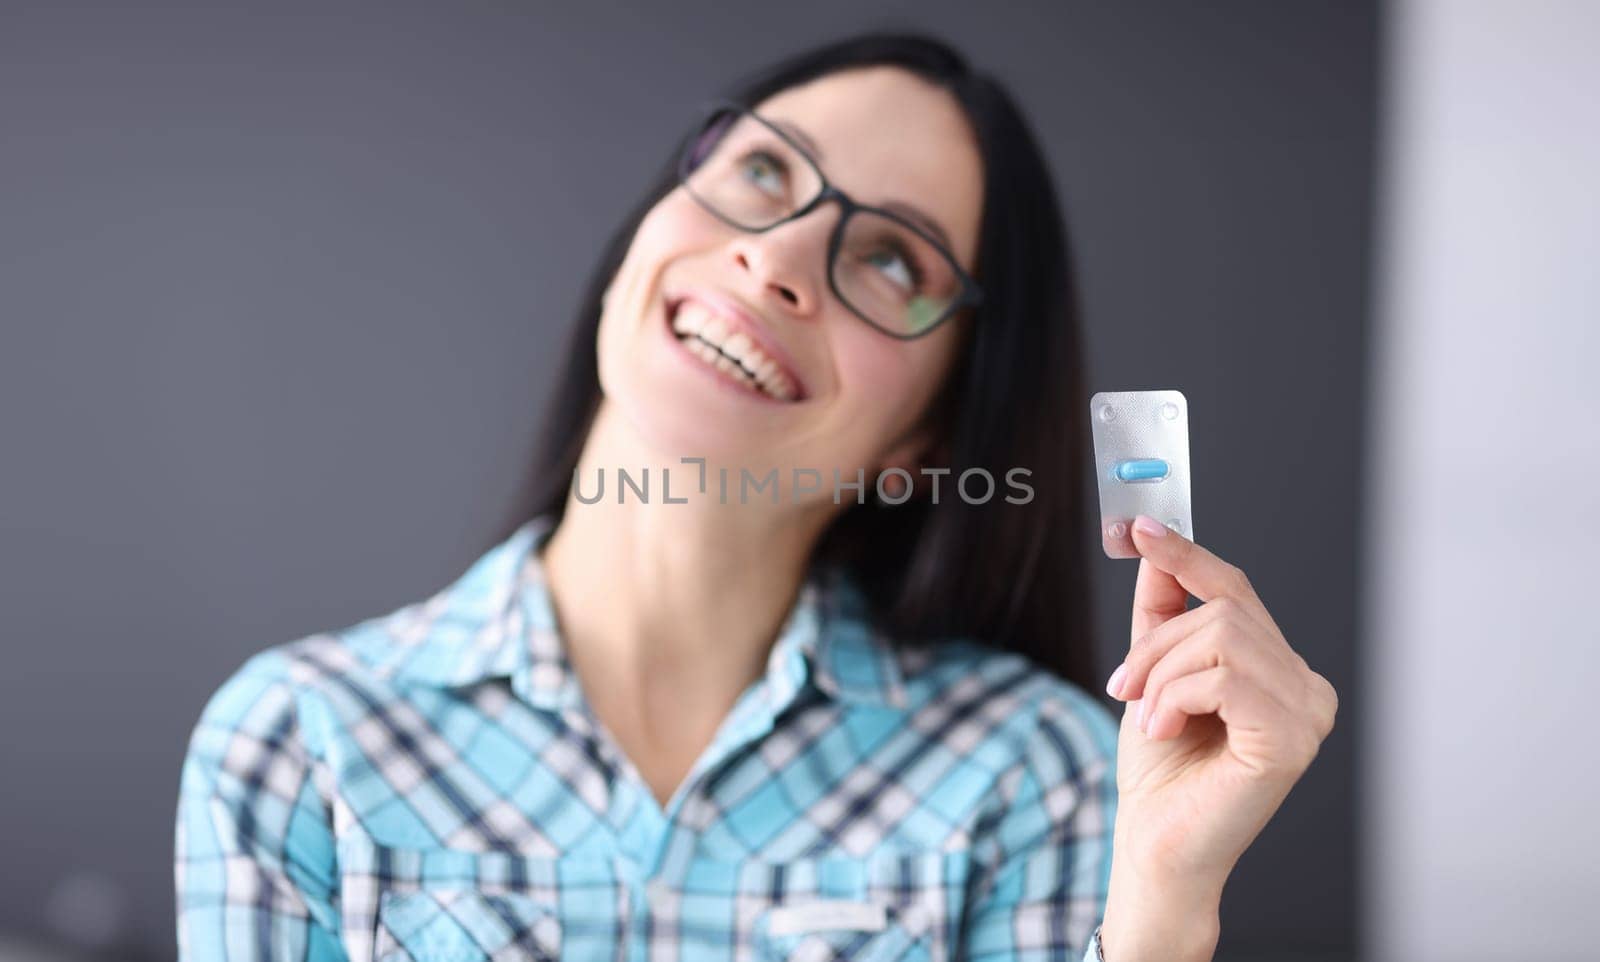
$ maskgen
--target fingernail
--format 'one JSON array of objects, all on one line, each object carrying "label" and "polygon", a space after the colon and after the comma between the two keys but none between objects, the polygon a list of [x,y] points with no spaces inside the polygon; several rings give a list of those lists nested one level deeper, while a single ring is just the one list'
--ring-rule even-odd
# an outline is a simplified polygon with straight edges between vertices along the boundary
[{"label": "fingernail", "polygon": [[1133,703],[1135,706],[1135,721],[1136,727],[1143,731],[1145,720],[1145,699],[1141,699]]},{"label": "fingernail", "polygon": [[1134,522],[1134,528],[1145,535],[1153,537],[1160,537],[1165,535],[1168,529],[1153,518],[1141,514],[1137,516]]},{"label": "fingernail", "polygon": [[1123,680],[1128,666],[1124,662],[1113,672],[1109,679],[1106,690],[1108,694],[1115,698],[1120,698],[1121,694]]}]

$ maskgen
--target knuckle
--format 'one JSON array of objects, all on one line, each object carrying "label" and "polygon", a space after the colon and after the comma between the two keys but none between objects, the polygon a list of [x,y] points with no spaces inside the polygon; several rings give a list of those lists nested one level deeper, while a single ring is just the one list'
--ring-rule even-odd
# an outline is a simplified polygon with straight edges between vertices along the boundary
[{"label": "knuckle", "polygon": [[1238,601],[1230,598],[1219,598],[1208,604],[1220,604],[1210,626],[1220,636],[1238,636],[1253,623],[1245,610],[1245,606]]},{"label": "knuckle", "polygon": [[1227,623],[1217,622],[1205,632],[1205,648],[1212,664],[1220,668],[1234,668],[1240,665],[1248,653],[1248,645],[1244,637]]},{"label": "knuckle", "polygon": [[1322,675],[1315,675],[1321,709],[1318,728],[1319,740],[1324,739],[1332,732],[1338,711],[1339,701],[1337,692],[1333,685]]},{"label": "knuckle", "polygon": [[1216,667],[1212,676],[1214,689],[1224,692],[1236,690],[1241,680],[1239,673],[1230,665],[1224,664]]},{"label": "knuckle", "polygon": [[1218,618],[1225,619],[1235,617],[1240,611],[1241,606],[1234,597],[1227,595],[1221,595],[1206,603],[1213,608]]},{"label": "knuckle", "polygon": [[1228,620],[1220,620],[1214,624],[1210,633],[1212,647],[1221,654],[1237,657],[1248,647],[1241,632],[1235,629],[1233,622]]}]

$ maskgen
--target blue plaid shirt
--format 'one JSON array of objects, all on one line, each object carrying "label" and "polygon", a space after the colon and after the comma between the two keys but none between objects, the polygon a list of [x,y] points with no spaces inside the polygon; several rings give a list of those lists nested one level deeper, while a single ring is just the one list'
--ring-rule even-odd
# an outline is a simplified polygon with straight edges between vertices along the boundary
[{"label": "blue plaid shirt", "polygon": [[963,640],[933,647],[895,648],[869,628],[860,593],[833,568],[814,568],[772,648],[764,675],[746,689],[665,809],[589,709],[561,645],[537,552],[554,526],[543,517],[525,524],[434,597],[334,633],[313,635],[256,653],[210,696],[187,747],[176,819],[177,929],[182,960],[473,960],[970,959],[1067,960],[1095,957],[1111,865],[1117,723],[1100,701],[1021,656]]}]

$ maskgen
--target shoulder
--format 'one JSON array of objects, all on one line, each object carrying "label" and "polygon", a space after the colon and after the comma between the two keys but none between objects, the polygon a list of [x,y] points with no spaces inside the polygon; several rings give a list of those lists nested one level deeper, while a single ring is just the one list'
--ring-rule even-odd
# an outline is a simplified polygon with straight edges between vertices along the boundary
[{"label": "shoulder", "polygon": [[1045,784],[1082,783],[1114,778],[1119,722],[1100,698],[1022,654],[972,640],[962,639],[902,652],[901,661],[910,703],[942,715],[979,720],[1014,764]]},{"label": "shoulder", "polygon": [[207,697],[189,739],[189,755],[194,760],[214,759],[227,768],[245,772],[268,755],[302,762],[317,752],[305,737],[309,702],[321,670],[314,666],[332,659],[348,659],[347,651],[338,635],[320,634],[282,643],[253,653],[227,675]]},{"label": "shoulder", "polygon": [[250,654],[220,682],[204,703],[192,739],[194,746],[231,737],[236,754],[241,739],[257,740],[274,752],[318,758],[337,729],[405,698],[411,674],[430,679],[429,668],[445,672],[465,661],[475,632],[467,625],[444,618],[437,597],[339,628],[282,642]]},{"label": "shoulder", "polygon": [[543,531],[542,520],[525,526],[473,562],[460,576],[428,597],[345,626],[283,642],[252,654],[215,689],[202,712],[201,724],[259,732],[293,726],[297,716],[310,728],[323,711],[360,714],[377,704],[397,697],[400,690],[413,682],[435,685],[461,684],[505,670],[519,655],[517,644],[528,614],[514,603],[522,563],[533,540]]}]

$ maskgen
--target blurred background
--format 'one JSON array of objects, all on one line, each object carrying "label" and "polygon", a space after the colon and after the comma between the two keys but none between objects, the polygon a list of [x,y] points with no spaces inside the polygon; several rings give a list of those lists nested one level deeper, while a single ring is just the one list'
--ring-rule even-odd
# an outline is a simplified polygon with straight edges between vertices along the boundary
[{"label": "blurred background", "polygon": [[[1190,398],[1198,539],[1247,571],[1293,644],[1341,693],[1340,727],[1228,883],[1219,961],[1596,959],[1586,915],[1600,894],[1589,712],[1600,634],[1584,605],[1600,565],[1600,443],[1591,402],[1600,302],[1598,5],[1577,0],[1153,3],[618,4],[95,4],[0,0],[0,572],[9,660],[0,688],[0,962],[172,958],[172,821],[184,744],[206,697],[254,651],[389,611],[438,590],[497,539],[521,482],[581,279],[702,98],[773,57],[862,28],[912,28],[945,37],[1011,85],[1052,158],[1078,256],[1087,310],[1088,392],[1178,387]],[[1095,607],[1107,671],[1125,646],[1135,566],[1097,557]]]}]

